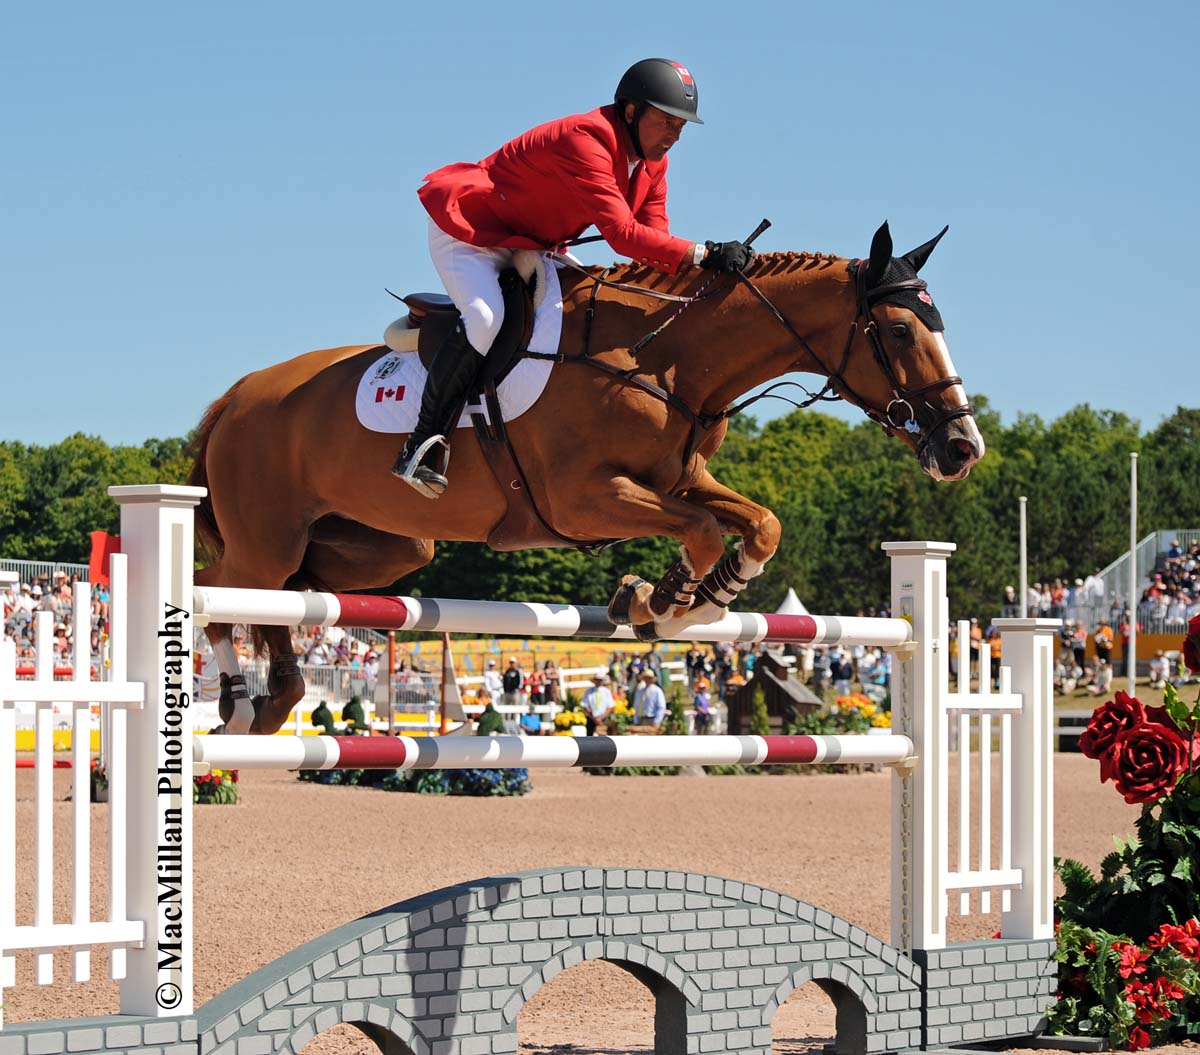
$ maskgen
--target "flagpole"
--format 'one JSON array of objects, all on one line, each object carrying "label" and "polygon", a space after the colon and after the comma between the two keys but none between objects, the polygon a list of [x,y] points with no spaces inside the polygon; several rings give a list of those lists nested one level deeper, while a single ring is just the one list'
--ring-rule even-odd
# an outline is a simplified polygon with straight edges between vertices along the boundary
[{"label": "flagpole", "polygon": [[1028,577],[1027,554],[1027,496],[1019,496],[1019,567],[1020,609],[1022,618],[1028,618]]},{"label": "flagpole", "polygon": [[388,736],[394,735],[395,668],[396,660],[396,638],[394,629],[387,632],[386,668],[387,710]]},{"label": "flagpole", "polygon": [[1130,488],[1130,550],[1127,622],[1128,629],[1127,646],[1128,650],[1127,661],[1128,695],[1135,695],[1137,652],[1137,497],[1138,486],[1137,471],[1138,454],[1131,451]]},{"label": "flagpole", "polygon": [[450,664],[449,660],[450,646],[450,636],[448,632],[442,634],[442,675],[440,699],[440,712],[439,735],[446,735],[449,730],[447,715],[447,699]]}]

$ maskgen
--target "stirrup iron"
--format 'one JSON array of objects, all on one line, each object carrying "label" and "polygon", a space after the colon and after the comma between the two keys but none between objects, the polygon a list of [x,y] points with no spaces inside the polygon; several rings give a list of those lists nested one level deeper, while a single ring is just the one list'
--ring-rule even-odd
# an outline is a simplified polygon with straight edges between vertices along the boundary
[{"label": "stirrup iron", "polygon": [[[449,465],[450,451],[449,443],[445,436],[433,435],[420,444],[400,472],[399,465],[392,472],[426,498],[437,499],[444,493],[448,485],[446,474]],[[438,468],[423,465],[425,457],[437,447],[442,448]]]}]

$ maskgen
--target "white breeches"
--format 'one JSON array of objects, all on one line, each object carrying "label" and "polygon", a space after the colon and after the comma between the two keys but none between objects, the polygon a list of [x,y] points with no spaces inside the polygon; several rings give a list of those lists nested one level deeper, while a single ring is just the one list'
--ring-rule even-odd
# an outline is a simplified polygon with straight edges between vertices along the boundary
[{"label": "white breeches", "polygon": [[429,224],[429,244],[432,260],[447,293],[461,313],[467,337],[472,347],[481,355],[486,355],[501,328],[504,316],[503,298],[498,283],[498,276],[503,269],[512,265],[512,250],[476,247],[445,234],[431,218]]}]

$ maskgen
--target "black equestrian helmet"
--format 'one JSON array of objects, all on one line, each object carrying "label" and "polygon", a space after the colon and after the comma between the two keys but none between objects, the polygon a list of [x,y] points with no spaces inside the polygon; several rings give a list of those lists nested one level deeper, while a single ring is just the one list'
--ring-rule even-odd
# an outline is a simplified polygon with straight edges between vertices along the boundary
[{"label": "black equestrian helmet", "polygon": [[622,77],[615,92],[615,100],[619,108],[625,103],[648,104],[673,116],[700,124],[704,123],[698,115],[698,90],[690,71],[679,63],[661,58],[652,58],[639,61],[629,68]]}]

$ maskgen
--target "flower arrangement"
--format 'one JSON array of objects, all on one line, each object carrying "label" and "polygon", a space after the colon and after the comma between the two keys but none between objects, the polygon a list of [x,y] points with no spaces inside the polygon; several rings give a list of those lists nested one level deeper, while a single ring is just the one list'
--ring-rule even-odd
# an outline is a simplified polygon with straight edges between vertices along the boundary
[{"label": "flower arrangement", "polygon": [[891,712],[874,701],[863,693],[853,693],[849,695],[837,697],[830,709],[832,715],[844,716],[850,731],[861,731],[861,723],[857,719],[865,719],[869,726],[875,728],[891,728]]},{"label": "flower arrangement", "polygon": [[[1059,961],[1062,965],[1057,1004],[1048,1015],[1053,1032],[1107,1037],[1111,1043],[1135,1051],[1153,1044],[1200,1037],[1200,704],[1186,706],[1173,685],[1166,686],[1163,707],[1148,706],[1123,692],[1096,710],[1080,739],[1081,753],[1099,762],[1101,783],[1111,781],[1127,803],[1141,805],[1136,838],[1118,839],[1116,849],[1102,861],[1099,878],[1077,860],[1056,861],[1065,892],[1056,904]],[[1186,667],[1200,674],[1200,618],[1192,618],[1182,650]]]},{"label": "flower arrangement", "polygon": [[194,804],[215,804],[226,805],[237,804],[239,800],[238,781],[238,771],[213,769],[206,775],[194,777],[193,800]]},{"label": "flower arrangement", "polygon": [[485,769],[472,768],[459,770],[368,770],[356,769],[300,770],[297,775],[299,781],[327,785],[354,786],[396,792],[407,792],[420,794],[495,797],[523,796],[533,790],[527,768]]},{"label": "flower arrangement", "polygon": [[634,723],[636,716],[634,711],[626,698],[620,697],[615,699],[613,708],[605,720],[605,724],[610,734],[617,735],[624,734],[630,725]]},{"label": "flower arrangement", "polygon": [[581,709],[561,710],[555,717],[556,735],[573,735],[571,731],[573,726],[586,726],[586,717]]}]

